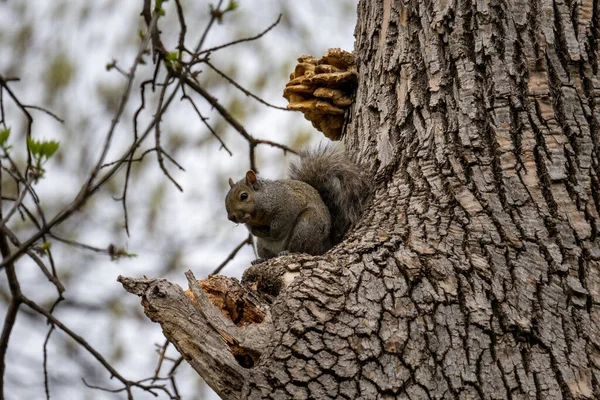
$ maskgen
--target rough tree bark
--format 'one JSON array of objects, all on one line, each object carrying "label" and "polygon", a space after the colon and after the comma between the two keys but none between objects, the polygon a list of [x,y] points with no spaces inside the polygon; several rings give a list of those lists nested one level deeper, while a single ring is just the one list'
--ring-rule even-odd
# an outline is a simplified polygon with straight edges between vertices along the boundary
[{"label": "rough tree bark", "polygon": [[[207,300],[184,312],[176,325],[165,322],[173,313],[175,301],[191,305],[178,286],[165,291],[155,289],[165,281],[135,282],[153,319],[161,322],[165,333],[216,390],[225,398],[349,398],[600,399],[600,85],[599,74],[600,34],[599,0],[500,0],[484,1],[364,0],[359,3],[355,51],[358,59],[359,87],[345,139],[347,148],[368,166],[374,177],[375,195],[367,213],[345,242],[322,257],[291,255],[269,261],[270,272],[285,280],[276,299],[253,299],[266,316],[259,321],[227,328],[230,320],[213,315]],[[196,367],[210,356],[211,346],[219,348],[216,369]],[[195,337],[185,321],[201,324],[204,337]],[[253,268],[246,277],[256,282],[257,271]]]}]

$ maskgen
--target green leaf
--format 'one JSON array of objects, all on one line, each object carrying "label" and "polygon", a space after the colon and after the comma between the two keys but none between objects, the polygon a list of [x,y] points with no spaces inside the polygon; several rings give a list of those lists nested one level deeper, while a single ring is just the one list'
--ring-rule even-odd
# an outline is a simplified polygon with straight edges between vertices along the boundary
[{"label": "green leaf", "polygon": [[109,254],[113,262],[122,258],[136,258],[138,254],[126,252],[128,251],[127,250],[123,248],[116,248],[112,243],[109,247]]},{"label": "green leaf", "polygon": [[162,7],[162,4],[164,0],[155,0],[155,6],[154,11],[159,13],[158,14],[161,16],[165,16],[165,11]]},{"label": "green leaf", "polygon": [[5,143],[8,139],[10,135],[11,128],[5,128],[7,129],[0,130],[0,146],[4,146]]},{"label": "green leaf", "polygon": [[41,147],[41,155],[47,157],[45,158],[49,158],[58,150],[59,146],[59,142],[52,140],[50,141],[46,141],[42,142]]},{"label": "green leaf", "polygon": [[29,137],[27,140],[28,147],[30,152],[36,159],[39,165],[41,164],[42,158],[48,159],[58,150],[60,143],[54,140],[46,141],[38,141],[33,139]]},{"label": "green leaf", "polygon": [[27,144],[30,152],[34,155],[40,155],[41,147],[41,142],[35,140],[28,136],[27,140]]},{"label": "green leaf", "polygon": [[178,52],[174,52],[176,51],[172,52],[169,52],[166,57],[166,60],[171,61],[176,61],[178,58]]},{"label": "green leaf", "polygon": [[227,8],[223,11],[226,12],[232,11],[236,9],[237,9],[239,5],[238,1],[232,0],[229,1]]}]

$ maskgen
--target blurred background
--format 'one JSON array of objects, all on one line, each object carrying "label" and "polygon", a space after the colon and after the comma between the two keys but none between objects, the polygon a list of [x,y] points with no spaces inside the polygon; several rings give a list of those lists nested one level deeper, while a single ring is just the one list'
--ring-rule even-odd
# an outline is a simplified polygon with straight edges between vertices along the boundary
[{"label": "blurred background", "polygon": [[[163,277],[186,287],[185,271],[191,269],[198,279],[207,277],[248,234],[245,228],[227,221],[223,200],[228,189],[227,178],[240,179],[249,166],[248,143],[198,96],[194,101],[232,152],[231,157],[201,122],[188,101],[180,101],[178,95],[163,118],[163,147],[185,168],[184,172],[167,163],[170,173],[184,189],[182,193],[163,175],[153,153],[133,168],[128,194],[130,237],[125,233],[122,205],[113,199],[121,195],[124,181],[123,171],[97,194],[76,214],[53,231],[61,236],[104,249],[112,244],[138,256],[112,261],[109,256],[52,241],[52,250],[59,274],[66,288],[65,299],[53,314],[96,348],[126,379],[137,380],[153,376],[159,357],[156,350],[165,342],[159,326],[144,317],[139,298],[125,292],[116,280],[118,275]],[[127,80],[115,70],[107,71],[106,65],[116,60],[118,66],[128,71],[140,44],[139,30],[146,29],[140,16],[143,1],[0,0],[0,75],[22,79],[10,85],[22,102],[47,108],[65,120],[62,125],[44,113],[32,110],[34,138],[59,141],[62,147],[46,165],[46,175],[35,187],[48,217],[52,217],[73,199],[95,163]],[[282,14],[281,23],[259,40],[238,45],[213,53],[210,61],[244,87],[271,103],[285,107],[282,91],[299,55],[322,56],[329,47],[353,50],[356,0],[320,1],[241,0],[237,9],[226,15],[222,23],[212,26],[205,48],[260,33]],[[256,137],[280,142],[296,149],[324,140],[300,114],[268,108],[241,92],[206,67],[197,80]],[[48,369],[51,394],[53,399],[103,399],[126,398],[126,393],[113,394],[87,388],[82,381],[114,389],[122,386],[89,354],[61,331],[55,330],[48,345]],[[12,334],[6,359],[5,394],[8,399],[45,399],[42,350],[48,327],[42,317],[22,307]],[[148,64],[139,67],[129,103],[117,129],[108,161],[114,160],[129,145],[133,134],[132,116],[140,104],[139,83],[152,77],[154,68],[147,56]],[[36,265],[22,257],[15,266],[25,294],[47,308],[56,300],[56,291]],[[4,103],[13,156],[22,166],[26,162],[24,116],[5,97]],[[210,2],[182,0],[188,29],[186,46],[193,49],[208,21]],[[179,367],[178,386],[183,399],[217,398],[185,362]],[[259,145],[257,163],[263,177],[284,178],[287,161],[281,150]],[[166,16],[160,20],[163,41],[168,48],[176,48],[179,29],[173,0],[165,3]],[[221,273],[239,278],[254,256],[252,248],[246,245]],[[24,241],[34,232],[30,224],[16,216],[8,226]],[[3,322],[10,296],[4,271],[0,270],[0,318]],[[152,119],[153,99],[139,121],[142,128]],[[151,394],[135,389],[135,399],[155,398]],[[171,346],[166,354],[173,359],[179,356]],[[173,364],[166,360],[163,366],[166,371]],[[153,146],[153,138],[149,138],[147,148]],[[12,204],[3,202],[4,211]]]}]

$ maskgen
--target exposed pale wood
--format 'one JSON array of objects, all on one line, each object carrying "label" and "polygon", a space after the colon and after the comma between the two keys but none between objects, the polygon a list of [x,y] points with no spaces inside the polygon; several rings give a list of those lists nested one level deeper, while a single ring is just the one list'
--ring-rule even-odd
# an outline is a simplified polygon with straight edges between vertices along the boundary
[{"label": "exposed pale wood", "polygon": [[[182,288],[163,279],[129,278],[120,276],[118,280],[128,292],[141,296],[146,315],[153,321],[159,323],[165,335],[191,365],[222,398],[239,400],[242,388],[247,378],[247,371],[242,365],[251,366],[258,358],[270,335],[270,320],[268,313],[262,323],[239,327],[221,313],[210,301],[195,279],[189,271],[186,275],[196,302],[192,301]],[[248,302],[248,307],[254,306],[265,309],[267,304],[249,294],[257,303]],[[232,287],[236,285],[236,280],[229,280]],[[246,291],[237,283],[238,291]]]}]

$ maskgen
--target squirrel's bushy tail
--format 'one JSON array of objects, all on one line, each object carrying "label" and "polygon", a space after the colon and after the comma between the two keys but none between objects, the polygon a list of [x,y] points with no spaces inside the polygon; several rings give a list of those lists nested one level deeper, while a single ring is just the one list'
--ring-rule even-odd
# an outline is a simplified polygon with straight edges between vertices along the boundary
[{"label": "squirrel's bushy tail", "polygon": [[332,224],[331,229],[331,240],[333,245],[342,241],[343,237],[348,230],[360,217],[368,195],[368,187],[365,175],[361,171],[358,165],[352,162],[349,157],[334,147],[321,145],[315,149],[305,151],[300,153],[300,160],[290,166],[290,175],[291,179],[303,181],[314,187],[319,193],[330,212]]}]

